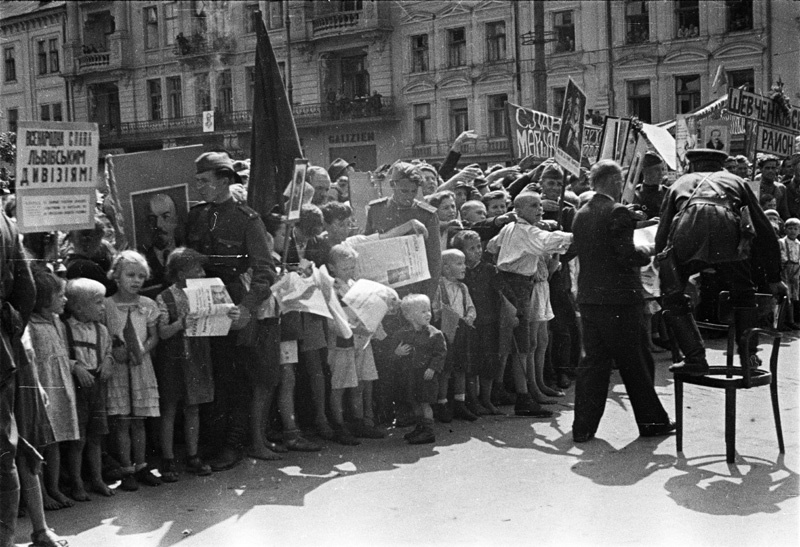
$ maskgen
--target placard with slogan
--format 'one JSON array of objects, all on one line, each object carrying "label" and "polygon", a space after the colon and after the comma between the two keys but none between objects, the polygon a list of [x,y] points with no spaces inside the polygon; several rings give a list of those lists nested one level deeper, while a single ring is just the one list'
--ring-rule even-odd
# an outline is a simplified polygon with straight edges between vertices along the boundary
[{"label": "placard with slogan", "polygon": [[561,123],[557,145],[554,156],[557,162],[568,171],[576,176],[580,176],[580,167],[582,154],[583,130],[585,121],[586,97],[584,93],[570,77],[566,91],[562,111]]},{"label": "placard with slogan", "polygon": [[757,124],[754,143],[756,152],[762,152],[776,155],[780,157],[790,157],[794,152],[794,146],[795,138],[794,134],[771,127]]},{"label": "placard with slogan", "polygon": [[[512,155],[518,160],[531,155],[540,158],[546,158],[553,157],[557,142],[561,124],[561,120],[548,114],[507,102],[507,113],[509,121]],[[582,155],[592,163],[597,159],[602,128],[588,125],[584,125]]]},{"label": "placard with slogan", "polygon": [[99,135],[97,124],[80,122],[19,122],[17,134],[16,186],[17,196],[17,221],[20,232],[25,233],[61,230],[65,231],[92,228],[94,224]]}]

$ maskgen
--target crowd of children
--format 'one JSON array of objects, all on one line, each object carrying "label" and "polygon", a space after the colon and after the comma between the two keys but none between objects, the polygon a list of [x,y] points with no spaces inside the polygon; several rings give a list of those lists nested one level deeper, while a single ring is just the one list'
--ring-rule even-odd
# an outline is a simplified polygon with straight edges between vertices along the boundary
[{"label": "crowd of children", "polygon": [[[321,438],[347,445],[358,445],[360,438],[380,439],[387,435],[380,425],[415,425],[404,437],[411,444],[435,442],[434,422],[474,421],[485,415],[504,415],[503,405],[513,404],[514,415],[547,418],[554,414],[542,406],[556,402],[570,382],[551,366],[557,358],[549,344],[551,322],[560,312],[551,305],[551,289],[570,296],[570,222],[583,187],[577,178],[561,198],[551,199],[542,185],[559,185],[564,173],[551,162],[534,172],[494,169],[485,176],[494,182],[475,189],[473,181],[442,182],[425,199],[438,213],[440,232],[430,234],[420,222],[411,220],[379,236],[388,237],[416,233],[441,240],[441,270],[435,299],[419,293],[404,296],[395,310],[395,332],[369,332],[345,303],[345,296],[356,281],[357,244],[374,236],[350,235],[352,211],[346,202],[305,206],[291,233],[277,224],[269,230],[277,241],[289,237],[287,264],[308,261],[327,268],[333,278],[334,291],[347,316],[353,337],[341,338],[318,316],[301,313],[305,332],[296,358],[306,369],[305,401],[308,418]],[[92,257],[116,289],[107,296],[109,285],[80,272],[66,282],[51,269],[36,267],[37,307],[28,327],[36,372],[50,400],[46,411],[55,439],[42,448],[46,464],[41,477],[43,508],[53,510],[90,500],[90,493],[111,497],[110,478],[119,480],[119,488],[128,491],[178,480],[182,471],[201,476],[212,473],[200,443],[204,423],[201,408],[216,399],[210,338],[185,336],[194,321],[185,291],[187,280],[205,277],[206,257],[193,249],[177,246],[166,259],[166,284],[154,300],[140,294],[150,276],[150,266],[143,255],[130,249],[116,253],[109,264]],[[381,382],[370,338],[384,339],[400,399],[412,409],[413,419],[384,423],[376,415],[372,384]],[[786,324],[794,330],[800,314],[800,220],[788,217],[783,224],[781,244],[784,275],[791,297]],[[286,438],[269,431],[255,432],[269,449],[263,459],[277,459],[288,450],[320,450],[318,443],[295,444],[287,433],[295,427],[294,399],[280,392],[276,404],[282,420],[266,420],[274,430],[283,421]],[[175,426],[182,423],[184,464],[176,457]],[[228,313],[233,322],[242,319],[237,306]],[[158,428],[146,428],[146,420],[159,417]],[[264,314],[264,321],[279,321],[275,312]],[[120,464],[109,474],[110,454]],[[294,390],[294,376],[280,388]],[[78,247],[81,233],[72,234],[73,246]],[[577,364],[566,347],[565,361]]]}]

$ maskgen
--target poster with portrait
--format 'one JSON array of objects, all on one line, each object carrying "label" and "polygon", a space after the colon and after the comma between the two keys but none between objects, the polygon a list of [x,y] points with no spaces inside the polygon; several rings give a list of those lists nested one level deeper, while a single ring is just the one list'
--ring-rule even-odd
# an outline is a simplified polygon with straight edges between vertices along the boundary
[{"label": "poster with portrait", "polygon": [[135,248],[145,252],[155,248],[160,249],[171,248],[184,242],[184,228],[186,224],[188,212],[189,192],[188,185],[184,184],[174,185],[133,192],[129,193],[129,225],[132,229],[128,235],[132,237]]},{"label": "poster with portrait", "polygon": [[701,143],[703,141],[705,149],[706,148],[723,151],[727,153],[729,150],[729,125],[726,123],[705,123],[702,128],[703,132]]},{"label": "poster with portrait", "polygon": [[295,221],[299,220],[307,169],[309,164],[308,160],[301,158],[296,158],[295,163],[294,172],[291,183],[287,189],[286,194],[288,198],[286,210],[287,212],[287,217],[289,221]]},{"label": "poster with portrait", "polygon": [[633,150],[630,154],[628,167],[621,200],[624,203],[632,203],[634,198],[636,184],[637,184],[642,171],[642,163],[649,148],[647,140],[643,135],[639,135],[636,140]]},{"label": "poster with portrait", "polygon": [[585,123],[586,95],[570,77],[566,90],[562,111],[561,122],[557,144],[554,156],[557,162],[568,171],[576,176],[580,176],[580,166],[582,155],[583,132]]}]

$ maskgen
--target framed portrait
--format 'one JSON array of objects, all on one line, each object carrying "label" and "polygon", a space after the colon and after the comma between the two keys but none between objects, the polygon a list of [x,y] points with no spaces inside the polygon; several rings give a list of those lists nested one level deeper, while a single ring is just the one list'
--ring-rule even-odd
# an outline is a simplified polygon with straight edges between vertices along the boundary
[{"label": "framed portrait", "polygon": [[189,190],[187,184],[174,185],[129,193],[129,224],[131,228],[129,236],[133,238],[134,248],[144,251],[153,247],[158,237],[165,237],[174,238],[179,245],[183,240],[183,231],[186,224],[189,206]]},{"label": "framed portrait", "polygon": [[583,133],[585,121],[586,96],[570,77],[565,93],[559,134],[556,148],[554,155],[557,162],[563,167],[572,173],[578,175],[580,174],[580,163],[582,155]]},{"label": "framed portrait", "polygon": [[306,176],[306,172],[309,164],[308,160],[303,158],[296,158],[295,163],[294,172],[288,193],[288,200],[286,209],[288,221],[295,221],[299,219]]},{"label": "framed portrait", "polygon": [[706,148],[728,152],[729,150],[729,127],[725,124],[717,124],[709,123],[704,125],[702,139],[703,147]]}]

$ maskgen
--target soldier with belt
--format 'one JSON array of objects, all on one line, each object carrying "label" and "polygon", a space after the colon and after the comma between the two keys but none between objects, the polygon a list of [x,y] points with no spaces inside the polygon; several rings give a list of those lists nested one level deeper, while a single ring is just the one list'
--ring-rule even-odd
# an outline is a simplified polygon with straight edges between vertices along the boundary
[{"label": "soldier with belt", "polygon": [[15,544],[14,540],[20,493],[20,485],[15,460],[17,450],[18,434],[14,413],[16,388],[15,381],[16,362],[14,345],[23,332],[34,306],[36,291],[32,275],[24,256],[16,227],[4,212],[0,211],[0,430],[0,547],[9,547]]},{"label": "soldier with belt", "polygon": [[218,471],[231,468],[240,462],[249,424],[252,441],[247,454],[266,459],[276,459],[268,448],[277,448],[263,438],[268,398],[280,381],[277,347],[254,347],[261,338],[254,335],[256,309],[271,294],[270,287],[276,276],[268,245],[266,228],[257,212],[233,199],[230,184],[242,183],[234,170],[232,161],[225,153],[207,152],[196,159],[196,186],[204,202],[192,208],[188,216],[187,245],[207,256],[209,261],[205,269],[207,277],[220,277],[241,313],[243,322],[249,316],[248,324],[240,331],[231,331],[226,337],[211,337],[212,358],[214,367],[215,395],[212,430],[221,431],[223,448],[217,459],[211,462],[212,469]]},{"label": "soldier with belt", "polygon": [[[436,208],[416,199],[424,180],[421,170],[415,165],[405,162],[398,162],[392,168],[389,180],[393,192],[392,196],[370,202],[367,217],[365,235],[384,233],[409,221],[416,220],[422,223],[426,228],[425,247],[430,279],[399,288],[397,292],[401,298],[407,294],[416,293],[425,294],[434,302],[439,282],[441,266],[441,252],[439,236],[439,222]],[[391,354],[393,350],[386,341],[374,341],[373,345],[380,379],[376,382],[376,392],[377,418],[383,422],[390,422],[393,418],[393,401],[399,402],[404,399],[396,390],[399,380],[393,377],[396,372],[391,365],[392,359]],[[385,317],[384,327],[389,335],[400,330],[404,321],[398,314]]]}]

